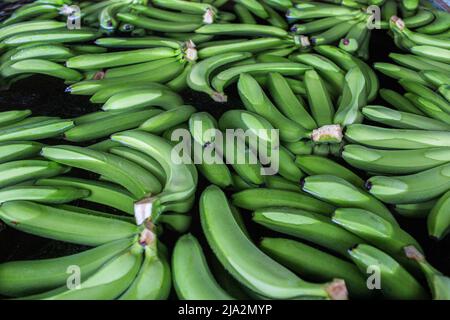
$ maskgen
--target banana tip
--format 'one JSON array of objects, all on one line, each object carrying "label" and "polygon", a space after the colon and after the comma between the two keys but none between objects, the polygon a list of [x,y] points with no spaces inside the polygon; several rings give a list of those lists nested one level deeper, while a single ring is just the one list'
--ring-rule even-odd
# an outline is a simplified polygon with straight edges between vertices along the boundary
[{"label": "banana tip", "polygon": [[368,181],[366,181],[364,185],[365,189],[368,191],[370,191],[372,187],[372,182]]},{"label": "banana tip", "polygon": [[71,88],[70,86],[66,88],[65,91],[67,93],[68,93],[72,92],[72,86]]}]

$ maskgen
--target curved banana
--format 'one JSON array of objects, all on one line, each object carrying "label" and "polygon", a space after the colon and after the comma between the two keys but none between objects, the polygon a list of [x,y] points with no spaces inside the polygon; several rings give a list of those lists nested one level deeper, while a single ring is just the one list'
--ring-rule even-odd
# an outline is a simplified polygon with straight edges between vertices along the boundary
[{"label": "curved banana", "polygon": [[354,144],[345,145],[342,155],[343,159],[352,166],[369,172],[391,174],[408,174],[420,172],[447,163],[450,159],[450,148],[448,147],[405,150],[390,150],[374,149]]},{"label": "curved banana", "polygon": [[368,266],[377,266],[382,280],[381,291],[386,298],[408,300],[427,299],[427,293],[424,289],[411,274],[406,271],[400,264],[387,254],[376,248],[366,244],[362,244],[349,250],[350,257],[364,275],[366,273]]},{"label": "curved banana", "polygon": [[36,160],[17,160],[0,164],[0,188],[13,185],[31,180],[55,176],[66,173],[71,169],[52,161]]},{"label": "curved banana", "polygon": [[196,189],[197,183],[197,173],[194,167],[181,162],[176,153],[177,160],[172,161],[173,157],[172,150],[173,146],[170,142],[162,138],[152,134],[140,131],[127,131],[122,133],[114,134],[111,139],[115,141],[149,155],[155,159],[161,166],[165,172],[166,176],[166,183],[162,192],[150,198],[144,199],[144,202],[150,204],[152,221],[156,221],[161,212],[161,206],[171,202],[182,201],[187,199],[193,195]]},{"label": "curved banana", "polygon": [[[258,295],[269,298],[294,298],[305,297],[323,299],[330,298],[346,298],[341,296],[345,290],[340,282],[323,285],[319,284],[311,284],[303,281],[287,269],[280,265],[260,251],[245,235],[234,218],[225,196],[218,187],[210,186],[202,194],[200,201],[200,215],[203,229],[206,235],[209,244],[215,252],[219,260],[227,270],[245,286]],[[226,230],[222,226],[228,226]]]},{"label": "curved banana", "polygon": [[197,239],[190,233],[179,238],[175,245],[172,258],[173,279],[178,298],[185,300],[200,300],[204,299],[211,300],[229,300],[233,299],[229,294],[222,289],[214,278],[208,266],[202,249]]},{"label": "curved banana", "polygon": [[430,131],[420,130],[398,129],[390,129],[366,125],[360,124],[355,124],[347,127],[345,134],[345,137],[350,141],[365,145],[369,147],[377,147],[387,149],[418,149],[434,147],[450,147],[450,133],[446,131]]},{"label": "curved banana", "polygon": [[324,201],[340,207],[350,207],[364,209],[372,212],[392,223],[397,224],[396,220],[384,204],[363,190],[356,187],[350,183],[343,179],[335,176],[327,175],[308,176],[302,180],[302,190]]},{"label": "curved banana", "polygon": [[164,300],[168,298],[170,292],[172,280],[170,267],[165,253],[161,253],[155,241],[155,242],[146,244],[144,250],[144,259],[138,273],[128,289],[120,296],[119,300]]},{"label": "curved banana", "polygon": [[276,128],[280,129],[280,138],[283,140],[292,142],[297,141],[303,138],[309,137],[309,133],[297,123],[283,115],[271,102],[255,79],[250,75],[245,73],[240,76],[238,83],[238,90],[242,101],[247,110],[256,113],[265,118]]},{"label": "curved banana", "polygon": [[411,113],[403,112],[380,106],[369,105],[361,109],[362,113],[366,118],[384,125],[388,125],[394,128],[407,129],[416,129],[441,131],[450,130],[450,124],[434,119]]},{"label": "curved banana", "polygon": [[295,164],[304,172],[309,175],[332,175],[343,179],[351,183],[357,187],[362,188],[365,182],[356,174],[352,171],[338,163],[328,158],[314,155],[304,155],[302,156],[297,156],[295,160]]},{"label": "curved banana", "polygon": [[344,229],[333,224],[329,218],[318,214],[296,209],[288,208],[267,208],[258,210],[253,213],[253,221],[263,226],[275,231],[286,234],[317,244],[345,257],[349,248],[361,243],[366,242],[358,236],[352,234]]},{"label": "curved banana", "polygon": [[68,276],[67,270],[71,266],[79,266],[82,278],[88,278],[102,266],[120,252],[126,250],[132,243],[132,239],[123,239],[107,243],[86,251],[68,256],[50,259],[23,261],[16,261],[0,264],[0,291],[3,295],[15,297],[32,295],[59,287],[66,283]]},{"label": "curved banana", "polygon": [[130,161],[111,154],[90,149],[74,146],[69,146],[59,145],[61,146],[44,147],[41,152],[42,156],[62,164],[94,172],[106,176],[123,186],[139,199],[149,196],[149,194],[158,194],[161,190],[161,185],[157,179],[149,172],[138,165]]},{"label": "curved banana", "polygon": [[149,119],[161,113],[161,110],[155,109],[148,110],[142,110],[127,112],[126,117],[121,113],[115,113],[103,112],[107,115],[100,120],[102,121],[94,121],[81,124],[76,124],[75,126],[64,133],[65,139],[69,141],[80,142],[92,140],[107,137],[112,134],[118,132],[139,127],[141,125]]},{"label": "curved banana", "polygon": [[367,181],[366,186],[370,193],[379,199],[386,203],[399,204],[421,202],[433,199],[448,191],[450,187],[450,164],[446,164],[417,173],[404,176],[376,176],[372,177]]},{"label": "curved banana", "polygon": [[287,207],[296,209],[305,210],[326,215],[331,215],[335,208],[331,205],[327,203],[311,197],[306,194],[292,191],[261,188],[253,188],[245,190],[232,194],[232,204],[238,207],[249,210],[256,210],[271,207]]},{"label": "curved banana", "polygon": [[21,231],[51,239],[64,241],[72,243],[93,246],[101,245],[116,240],[128,238],[133,236],[139,232],[139,227],[127,222],[109,218],[84,214],[71,210],[47,206],[27,201],[12,201],[2,204],[0,211],[0,219],[13,228]]},{"label": "curved banana", "polygon": [[39,186],[71,187],[89,191],[89,194],[85,195],[82,200],[105,205],[130,214],[134,214],[134,206],[135,198],[128,192],[122,188],[114,184],[98,181],[79,178],[67,177],[55,177],[53,178],[41,179],[37,180],[35,184]]},{"label": "curved banana", "polygon": [[215,101],[221,102],[226,97],[223,97],[210,86],[210,75],[216,70],[224,65],[243,60],[250,57],[252,53],[244,52],[231,52],[210,57],[201,61],[193,66],[192,70],[189,74],[187,78],[187,82],[190,88],[197,91],[204,92],[210,95]]},{"label": "curved banana", "polygon": [[0,164],[8,162],[17,160],[21,160],[32,157],[38,155],[41,150],[43,146],[41,143],[35,142],[20,141],[14,142],[15,141],[10,142],[4,142],[0,143]]}]

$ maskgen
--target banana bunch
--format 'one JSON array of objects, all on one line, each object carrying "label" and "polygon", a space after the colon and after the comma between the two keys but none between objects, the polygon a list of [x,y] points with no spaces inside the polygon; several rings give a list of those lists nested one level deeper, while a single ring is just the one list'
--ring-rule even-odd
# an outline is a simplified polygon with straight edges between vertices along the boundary
[{"label": "banana bunch", "polygon": [[152,37],[133,38],[110,37],[96,39],[96,48],[115,51],[88,53],[77,55],[67,59],[66,67],[84,72],[84,79],[69,86],[66,91],[72,94],[92,96],[91,101],[95,103],[104,103],[107,110],[123,108],[140,108],[151,104],[152,99],[158,105],[169,107],[179,106],[179,101],[170,90],[179,92],[187,87],[186,78],[197,58],[197,51],[192,41],[183,42],[175,40]]},{"label": "banana bunch", "polygon": [[292,23],[290,30],[296,34],[307,37],[309,43],[313,46],[335,44],[340,48],[367,61],[369,54],[369,45],[372,27],[371,26],[375,24],[374,19],[374,14],[370,11],[366,10],[366,7],[372,4],[372,1],[363,1],[359,2],[351,1],[342,1],[342,3],[331,3],[303,1],[299,1],[294,7],[289,9],[286,14],[287,20]]},{"label": "banana bunch", "polygon": [[449,28],[450,14],[444,11],[438,10],[432,6],[432,4],[428,1],[407,0],[403,1],[389,0],[385,0],[381,7],[381,16],[383,28],[388,29],[391,18],[395,16],[397,17],[401,17],[406,27],[415,30],[417,33],[441,36],[445,38],[445,34]]},{"label": "banana bunch", "polygon": [[0,23],[1,27],[7,26],[26,21],[32,21],[47,20],[56,19],[61,16],[67,16],[71,14],[69,6],[72,4],[72,0],[37,0],[31,3],[23,5],[14,10],[11,15]]}]

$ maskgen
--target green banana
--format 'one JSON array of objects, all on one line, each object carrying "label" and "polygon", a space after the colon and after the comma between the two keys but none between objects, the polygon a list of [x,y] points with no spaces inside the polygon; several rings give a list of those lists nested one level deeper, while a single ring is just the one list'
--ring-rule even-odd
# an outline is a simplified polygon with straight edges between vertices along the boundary
[{"label": "green banana", "polygon": [[[153,82],[148,83],[140,82],[132,82],[129,84],[115,84],[107,86],[97,91],[90,99],[91,102],[96,103],[104,103],[108,101],[108,99],[115,95],[115,94],[122,93],[132,90],[139,89],[158,90],[158,89],[169,95],[169,92],[164,91],[166,90],[169,91],[167,86],[159,83]],[[161,107],[169,107],[170,105],[161,104]],[[165,102],[162,98],[160,102]],[[170,99],[167,102],[171,104]],[[173,98],[177,97],[174,94]],[[177,103],[175,99],[173,102]]]},{"label": "green banana", "polygon": [[313,67],[320,75],[325,81],[330,83],[329,89],[333,95],[339,95],[343,91],[345,80],[345,74],[341,68],[337,66],[334,62],[329,59],[317,54],[304,53],[291,56],[291,60]]},{"label": "green banana", "polygon": [[342,256],[347,256],[348,249],[353,247],[358,244],[365,243],[365,241],[342,228],[333,224],[329,218],[321,215],[301,210],[289,208],[267,208],[263,209],[259,209],[253,213],[253,221],[272,230],[299,238],[326,248]]},{"label": "green banana", "polygon": [[434,206],[436,202],[436,198],[428,201],[419,203],[407,204],[399,204],[394,206],[394,210],[399,214],[405,217],[410,218],[425,218],[427,217]]},{"label": "green banana", "polygon": [[[443,110],[440,106],[435,103],[416,94],[408,92],[404,96],[419,109],[424,113],[430,117],[450,125],[450,118],[449,113]],[[440,105],[444,106],[443,102],[446,102],[441,100]],[[442,97],[437,97],[438,99],[442,99]]]},{"label": "green banana", "polygon": [[423,60],[420,60],[419,57],[411,54],[403,54],[391,53],[390,52],[389,57],[397,63],[406,67],[413,69],[417,71],[429,71],[427,70],[433,71],[442,72],[442,68],[440,68]]},{"label": "green banana", "polygon": [[435,15],[435,19],[430,23],[415,30],[418,32],[422,34],[438,34],[447,31],[449,28],[450,17],[448,13],[444,11],[436,10],[432,10],[433,14]]},{"label": "green banana", "polygon": [[126,118],[122,113],[108,115],[108,111],[103,113],[107,113],[106,117],[101,119],[99,122],[90,122],[78,125],[70,129],[64,133],[65,139],[69,141],[80,142],[92,140],[109,136],[111,134],[125,130],[136,128],[143,124],[148,119],[156,116],[161,113],[161,110],[155,109],[149,109],[151,110],[132,111],[127,113]]},{"label": "green banana", "polygon": [[304,155],[302,156],[297,156],[295,162],[298,167],[308,175],[332,175],[343,179],[349,182],[355,186],[361,188],[363,187],[365,182],[356,174],[347,168],[336,162],[328,158],[312,155]]},{"label": "green banana", "polygon": [[113,52],[94,54],[87,54],[76,56],[67,60],[66,66],[70,68],[84,70],[107,68],[115,67],[139,63],[151,61],[160,59],[173,57],[177,55],[177,53],[175,49],[163,47],[157,48],[139,49],[121,52]]},{"label": "green banana", "polygon": [[258,17],[262,19],[267,19],[269,18],[269,14],[263,5],[259,1],[255,0],[235,0],[235,2],[243,6],[253,14]]},{"label": "green banana", "polygon": [[377,122],[381,124],[388,125],[394,128],[407,129],[437,130],[445,131],[446,130],[450,130],[450,125],[438,120],[433,119],[412,113],[403,112],[395,110],[381,106],[368,105],[362,109],[362,112],[365,117],[373,121]]},{"label": "green banana", "polygon": [[276,128],[280,128],[280,138],[284,141],[288,141],[293,142],[309,136],[309,134],[297,123],[283,115],[271,102],[255,79],[250,75],[245,73],[240,76],[238,83],[238,90],[242,101],[247,110],[256,113],[265,118]]},{"label": "green banana", "polygon": [[0,129],[2,128],[1,127],[13,124],[25,119],[26,118],[32,113],[31,110],[27,109],[25,110],[16,110],[6,111],[0,112]]},{"label": "green banana", "polygon": [[62,79],[66,81],[73,82],[78,81],[82,79],[82,75],[78,71],[67,68],[57,63],[51,61],[40,59],[28,59],[15,62],[13,61],[9,64],[7,66],[3,65],[1,71],[0,69],[0,74],[5,78],[16,76],[24,74],[30,74],[37,73],[46,75]]},{"label": "green banana", "polygon": [[150,83],[163,83],[171,80],[182,72],[184,67],[184,64],[177,61],[174,61],[157,72],[143,72],[133,75],[133,77],[120,77],[108,79],[94,80],[85,80],[74,84],[68,87],[66,91],[72,94],[85,95],[92,95],[103,89],[119,85],[125,86],[124,81],[129,85],[134,84]]},{"label": "green banana", "polygon": [[257,24],[257,22],[250,11],[244,6],[240,4],[236,4],[233,6],[233,10],[235,14],[236,14],[238,18],[240,23],[245,24]]},{"label": "green banana", "polygon": [[149,196],[149,194],[158,194],[161,190],[161,185],[157,179],[150,173],[140,166],[130,161],[111,154],[90,149],[74,146],[62,145],[42,148],[41,154],[46,158],[60,163],[104,175],[123,186],[139,199],[145,197]]},{"label": "green banana", "polygon": [[400,80],[400,79],[404,79],[418,82],[427,86],[427,82],[421,77],[419,73],[413,70],[400,66],[394,64],[386,63],[380,63],[378,62],[374,64],[374,68],[384,74],[392,78]]},{"label": "green banana", "polygon": [[399,83],[404,89],[412,93],[419,95],[423,99],[425,99],[431,102],[440,108],[445,112],[450,113],[450,103],[448,102],[438,94],[437,94],[432,90],[418,83],[412,81],[404,80],[400,80]]},{"label": "green banana", "polygon": [[440,197],[433,207],[428,216],[427,221],[428,231],[429,235],[437,239],[441,239],[447,235],[450,231],[450,217],[449,213],[450,199],[450,192],[446,192],[445,194]]},{"label": "green banana", "polygon": [[167,299],[170,293],[171,285],[171,271],[165,252],[160,253],[162,248],[158,247],[155,243],[148,243],[144,249],[144,259],[138,273],[128,289],[120,296],[119,300],[163,300]]},{"label": "green banana", "polygon": [[87,190],[90,194],[85,195],[82,200],[105,205],[127,213],[131,215],[134,214],[134,206],[135,198],[125,190],[114,184],[106,182],[69,177],[56,177],[48,179],[40,179],[36,181],[36,185],[41,186],[66,187],[78,188],[82,190]]},{"label": "green banana", "polygon": [[195,31],[196,33],[210,35],[225,35],[240,36],[267,37],[288,38],[289,35],[287,31],[281,28],[273,26],[262,25],[244,24],[240,24],[229,23],[225,24],[214,24],[206,25],[202,26]]},{"label": "green banana", "polygon": [[130,148],[126,147],[120,146],[115,146],[109,149],[108,152],[129,160],[136,163],[148,171],[156,177],[163,186],[166,180],[166,176],[164,171],[160,164],[153,158],[137,150]]},{"label": "green banana", "polygon": [[232,203],[236,206],[248,210],[256,210],[271,207],[287,207],[295,209],[305,210],[326,215],[330,215],[334,210],[333,206],[317,199],[311,197],[301,192],[294,192],[285,190],[281,190],[262,188],[253,188],[232,194]]},{"label": "green banana", "polygon": [[293,120],[306,129],[312,130],[318,127],[315,121],[310,115],[306,109],[305,104],[302,99],[295,95],[284,77],[278,73],[269,73],[267,83],[270,94],[276,105],[285,116]]},{"label": "green banana", "polygon": [[161,47],[168,47],[174,49],[182,49],[182,43],[179,41],[157,37],[142,37],[138,38],[118,37],[109,37],[105,38],[100,38],[95,40],[95,45],[107,48],[134,49],[150,48]]},{"label": "green banana", "polygon": [[[200,300],[204,299],[213,300],[229,300],[233,299],[229,294],[222,289],[214,278],[209,268],[203,251],[197,239],[190,233],[179,238],[175,246],[172,260],[172,264],[174,285],[178,298],[185,300]],[[190,271],[195,269],[195,273]]]},{"label": "green banana", "polygon": [[344,207],[353,207],[368,210],[392,223],[397,224],[396,220],[384,204],[371,195],[347,181],[336,176],[328,175],[318,175],[306,177],[302,181],[302,190],[314,196],[335,206]]},{"label": "green banana", "polygon": [[89,191],[87,190],[70,187],[34,186],[22,186],[16,186],[0,189],[0,203],[4,203],[9,201],[24,200],[34,201],[42,203],[52,203],[56,204],[69,202],[89,196]]},{"label": "green banana", "polygon": [[258,150],[258,146],[262,143],[266,145],[268,149],[270,148],[274,149],[279,147],[278,135],[273,133],[274,127],[264,118],[255,113],[243,110],[228,110],[220,118],[218,124],[219,128],[224,132],[228,129],[242,129],[245,135],[245,139],[250,148],[256,152]]},{"label": "green banana", "polygon": [[122,251],[126,250],[132,243],[132,239],[123,239],[107,243],[86,251],[68,256],[50,259],[26,261],[17,261],[0,264],[0,292],[4,295],[15,297],[24,296],[35,294],[59,287],[66,283],[68,276],[68,268],[75,265],[79,267],[83,279],[89,277],[108,261]]},{"label": "green banana", "polygon": [[381,278],[380,288],[383,295],[387,298],[391,299],[414,300],[427,298],[427,294],[424,288],[397,262],[390,256],[378,249],[369,245],[362,244],[348,251],[352,260],[357,266],[363,274],[366,274],[368,267],[377,267]]},{"label": "green banana", "polygon": [[159,7],[188,13],[197,14],[204,14],[208,10],[217,11],[217,9],[213,6],[211,4],[205,3],[194,2],[182,0],[152,0],[153,4]]},{"label": "green banana", "polygon": [[301,190],[300,189],[299,185],[280,176],[274,175],[273,176],[269,175],[265,177],[265,179],[264,186],[269,189],[276,189],[299,192]]},{"label": "green banana", "polygon": [[450,133],[446,131],[429,131],[421,130],[399,129],[390,129],[366,125],[360,124],[349,125],[345,133],[345,136],[349,141],[365,145],[369,147],[377,147],[387,149],[418,149],[434,147],[450,147]]},{"label": "green banana", "polygon": [[150,198],[144,199],[142,205],[150,204],[151,214],[152,220],[156,221],[161,212],[162,206],[170,202],[181,201],[185,200],[192,196],[196,190],[197,180],[197,173],[194,166],[178,162],[183,159],[177,159],[178,161],[172,161],[172,151],[173,145],[168,141],[162,138],[152,134],[140,131],[125,131],[125,132],[114,134],[111,139],[124,145],[140,151],[154,158],[160,164],[164,171],[166,176],[166,182],[162,192]]},{"label": "green banana", "polygon": [[28,233],[56,240],[85,245],[96,246],[104,244],[112,241],[131,237],[139,232],[138,227],[130,223],[114,219],[96,216],[82,214],[71,210],[52,207],[26,201],[13,201],[2,204],[0,211],[0,219],[13,228]]},{"label": "green banana", "polygon": [[283,45],[289,44],[290,43],[286,40],[275,37],[263,37],[259,38],[243,41],[234,41],[230,43],[219,43],[209,46],[201,48],[198,52],[199,59],[203,59],[215,56],[221,54],[236,52],[252,52],[250,53],[260,52],[279,47]]},{"label": "green banana", "polygon": [[205,59],[194,65],[192,69],[187,78],[187,82],[190,88],[197,91],[204,92],[210,95],[215,101],[222,102],[225,97],[221,95],[210,87],[210,77],[213,72],[217,69],[223,66],[234,62],[241,61],[251,56],[251,54],[246,52],[232,52],[221,54],[211,57]]},{"label": "green banana", "polygon": [[379,199],[386,203],[399,204],[421,202],[433,199],[448,191],[450,187],[450,181],[448,178],[450,174],[450,164],[444,164],[415,174],[403,176],[376,176],[372,177],[367,181],[366,186],[370,193]]},{"label": "green banana", "polygon": [[66,25],[66,23],[58,21],[50,20],[41,20],[37,21],[30,21],[22,22],[14,24],[7,26],[3,26],[0,29],[0,40],[3,40],[16,34],[34,31],[42,31],[47,30],[64,28]]},{"label": "green banana", "polygon": [[332,216],[332,221],[348,231],[351,232],[395,258],[405,266],[415,270],[414,266],[404,257],[403,248],[412,244],[421,251],[422,250],[416,240],[410,235],[398,226],[393,224],[369,211],[353,208],[338,208]]},{"label": "green banana", "polygon": [[0,128],[0,142],[11,141],[25,141],[50,138],[58,136],[74,126],[73,122],[69,120],[64,120],[57,118],[45,118],[35,117],[33,118],[29,118],[5,127]]},{"label": "green banana", "polygon": [[131,24],[138,27],[148,30],[159,32],[191,32],[196,31],[202,26],[202,22],[197,22],[193,21],[189,22],[181,22],[167,21],[140,16],[129,13],[118,13],[117,16],[118,20],[122,21],[122,22]]},{"label": "green banana", "polygon": [[13,185],[35,179],[50,177],[68,172],[70,168],[51,161],[35,160],[17,160],[0,164],[0,172],[2,172],[0,180],[0,187],[4,187]]},{"label": "green banana", "polygon": [[97,31],[90,29],[82,29],[77,30],[59,29],[40,30],[36,31],[36,30],[26,32],[22,32],[11,36],[3,40],[2,42],[5,46],[10,47],[16,47],[24,44],[39,43],[43,42],[47,44],[56,43],[66,43],[88,41],[93,40],[98,36]]},{"label": "green banana", "polygon": [[41,44],[43,45],[29,46],[19,50],[10,57],[10,60],[14,61],[18,61],[28,59],[41,59],[55,61],[63,61],[68,58],[72,57],[74,54],[71,49],[60,45],[47,45]]},{"label": "green banana", "polygon": [[313,298],[346,298],[341,295],[345,289],[340,281],[325,285],[308,283],[303,281],[287,269],[277,263],[262,252],[249,240],[236,221],[225,196],[219,188],[214,186],[209,186],[202,194],[200,200],[200,215],[203,229],[209,244],[224,267],[237,279],[254,293],[264,297],[281,299],[306,297]]},{"label": "green banana", "polygon": [[160,223],[172,230],[182,234],[188,232],[191,226],[192,222],[192,218],[190,215],[174,213],[166,212],[168,213],[165,213],[159,217],[159,223]]},{"label": "green banana", "polygon": [[367,288],[365,279],[354,265],[344,260],[305,244],[292,240],[281,238],[262,238],[260,245],[261,249],[266,253],[301,276],[317,281],[327,281],[338,278],[344,280],[349,290],[350,298],[370,297],[370,292]]},{"label": "green banana", "polygon": [[137,274],[142,263],[143,257],[142,253],[143,249],[140,244],[134,243],[127,251],[119,253],[118,255],[109,261],[91,276],[81,283],[79,289],[68,289],[67,286],[39,295],[26,298],[28,299],[51,300],[111,300],[119,297],[132,283]]},{"label": "green banana", "polygon": [[[136,85],[135,88],[130,88],[130,90],[118,92],[109,97],[103,106],[102,109],[106,111],[137,110],[143,108],[157,106],[167,110],[179,107],[183,104],[182,98],[176,93],[168,89],[145,87],[140,88]],[[98,95],[104,95],[106,91],[98,91]]]},{"label": "green banana", "polygon": [[416,55],[425,57],[434,60],[446,63],[450,63],[450,50],[432,46],[427,46],[421,45],[423,46],[415,46],[411,48],[411,52]]},{"label": "green banana", "polygon": [[35,142],[25,142],[27,141],[19,142],[21,141],[15,142],[11,142],[7,141],[9,142],[4,142],[0,143],[0,164],[8,162],[17,160],[21,160],[32,157],[38,155],[41,150],[43,146],[41,143]]},{"label": "green banana", "polygon": [[122,77],[129,77],[140,74],[144,72],[153,72],[159,69],[177,62],[184,65],[184,62],[180,61],[179,57],[170,57],[166,58],[163,58],[155,60],[151,60],[147,62],[143,62],[134,64],[110,68],[105,72],[103,79],[112,79]]},{"label": "green banana", "polygon": [[423,116],[425,114],[406,98],[400,94],[392,90],[388,89],[380,89],[380,94],[381,98],[390,104],[398,110],[404,112],[412,113]]},{"label": "green banana", "polygon": [[322,18],[299,24],[295,24],[291,26],[291,31],[297,34],[312,34],[329,29],[330,28],[341,22],[351,20],[355,18],[350,15],[341,15],[339,16],[331,16]]},{"label": "green banana", "polygon": [[343,159],[352,166],[369,172],[389,174],[408,174],[420,172],[447,163],[450,159],[450,148],[446,147],[436,148],[430,148],[406,150],[388,150],[374,149],[354,144],[345,145],[342,155]]},{"label": "green banana", "polygon": [[232,67],[221,72],[214,76],[211,82],[214,89],[221,94],[223,94],[224,89],[232,83],[238,80],[242,74],[246,73],[254,75],[263,75],[267,74],[271,72],[278,72],[284,75],[296,75],[304,73],[306,70],[310,69],[309,67],[300,63],[278,63],[259,63]]},{"label": "green banana", "polygon": [[139,130],[150,132],[156,134],[160,134],[166,130],[183,123],[189,119],[192,114],[196,112],[195,108],[189,105],[183,105],[154,115],[149,118],[145,121],[139,126]]},{"label": "green banana", "polygon": [[361,123],[363,118],[361,108],[366,105],[367,101],[365,82],[365,77],[359,68],[353,68],[349,70],[345,76],[345,83],[339,105],[334,116],[334,123],[340,124],[343,128],[354,123]]},{"label": "green banana", "polygon": [[203,23],[203,17],[199,15],[195,14],[191,14],[171,11],[167,10],[160,9],[156,7],[149,7],[141,5],[131,5],[132,10],[136,12],[144,15],[150,18],[161,20],[176,22],[194,22]]}]

